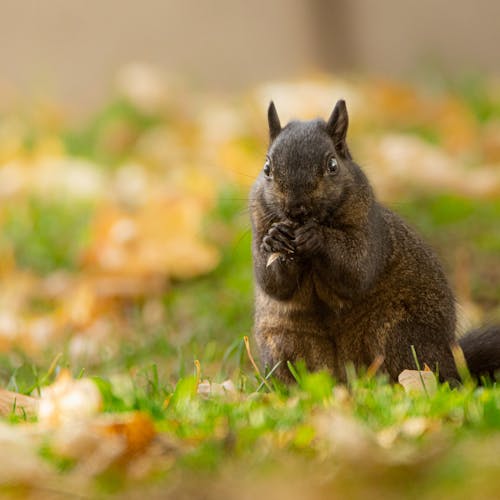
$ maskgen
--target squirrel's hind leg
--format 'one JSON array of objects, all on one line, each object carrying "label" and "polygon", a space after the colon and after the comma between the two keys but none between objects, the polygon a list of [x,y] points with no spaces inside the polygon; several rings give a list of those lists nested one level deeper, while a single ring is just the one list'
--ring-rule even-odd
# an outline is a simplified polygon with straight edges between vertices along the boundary
[{"label": "squirrel's hind leg", "polygon": [[422,371],[426,366],[439,375],[439,381],[448,381],[455,384],[459,377],[452,352],[451,347],[454,340],[453,336],[424,324],[411,324],[404,322],[396,325],[387,335],[384,357],[384,367],[394,382],[398,380],[399,375],[404,369],[416,370],[418,365]]},{"label": "squirrel's hind leg", "polygon": [[336,359],[333,341],[327,337],[306,332],[285,331],[281,328],[265,328],[255,333],[261,354],[262,360],[268,371],[274,368],[273,375],[285,383],[291,383],[295,380],[288,367],[288,362],[294,364],[303,361],[310,372],[325,369],[335,376],[336,371],[335,367]]}]

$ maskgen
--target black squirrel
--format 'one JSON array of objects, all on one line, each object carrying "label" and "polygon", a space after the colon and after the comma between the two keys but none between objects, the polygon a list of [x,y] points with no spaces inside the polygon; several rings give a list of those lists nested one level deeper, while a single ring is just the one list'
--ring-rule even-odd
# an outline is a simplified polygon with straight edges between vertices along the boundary
[{"label": "black squirrel", "polygon": [[293,380],[286,362],[304,361],[309,370],[327,369],[340,381],[346,381],[346,364],[351,363],[357,368],[370,366],[376,359],[384,359],[381,368],[395,382],[403,369],[415,369],[414,349],[421,367],[427,365],[438,373],[441,380],[456,381],[459,377],[451,348],[459,342],[472,375],[493,374],[500,366],[500,326],[469,333],[457,341],[455,299],[442,268],[435,254],[399,216],[377,202],[368,179],[352,158],[346,140],[348,117],[345,101],[339,100],[328,120],[292,121],[282,128],[275,106],[271,101],[268,111],[270,144],[264,166],[249,195],[253,237],[252,246],[255,280],[255,336],[264,362],[270,369],[276,366],[275,375],[287,383]]}]

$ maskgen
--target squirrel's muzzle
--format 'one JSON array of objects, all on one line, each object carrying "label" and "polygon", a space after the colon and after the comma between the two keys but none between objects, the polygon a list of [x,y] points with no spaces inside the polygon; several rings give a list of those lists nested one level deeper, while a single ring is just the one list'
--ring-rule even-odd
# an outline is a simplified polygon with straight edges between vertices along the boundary
[{"label": "squirrel's muzzle", "polygon": [[300,221],[306,218],[309,214],[309,210],[304,203],[294,203],[286,205],[284,210],[285,214],[290,220],[295,221]]}]

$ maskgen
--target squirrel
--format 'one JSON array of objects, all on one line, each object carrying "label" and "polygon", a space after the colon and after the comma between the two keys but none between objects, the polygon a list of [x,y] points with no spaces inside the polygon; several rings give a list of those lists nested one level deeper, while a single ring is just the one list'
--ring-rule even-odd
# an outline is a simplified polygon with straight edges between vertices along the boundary
[{"label": "squirrel", "polygon": [[472,332],[458,340],[456,336],[456,305],[455,298],[437,256],[425,242],[396,214],[378,202],[363,170],[353,160],[347,144],[348,115],[345,100],[338,100],[328,120],[293,121],[282,127],[274,103],[269,103],[268,114],[270,144],[264,166],[251,189],[249,206],[252,226],[252,248],[255,282],[255,312],[254,333],[263,361],[278,379],[288,383],[294,381],[287,362],[304,361],[309,371],[326,369],[339,381],[347,381],[346,364],[352,364],[357,369],[381,362],[380,369],[396,382],[402,370],[416,368],[414,350],[420,367],[428,366],[439,375],[439,379],[457,383],[459,376],[452,350],[458,343],[462,349],[470,372],[473,376],[491,375],[500,368],[500,327],[495,326]]}]

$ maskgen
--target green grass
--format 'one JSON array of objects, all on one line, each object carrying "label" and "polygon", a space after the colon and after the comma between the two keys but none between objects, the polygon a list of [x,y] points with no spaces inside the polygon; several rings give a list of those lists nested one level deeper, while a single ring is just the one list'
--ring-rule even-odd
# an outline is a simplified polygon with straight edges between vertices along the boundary
[{"label": "green grass", "polygon": [[158,124],[162,121],[160,116],[145,114],[139,110],[126,100],[117,98],[101,109],[84,127],[65,132],[62,137],[67,153],[72,156],[83,157],[93,160],[104,166],[109,167],[115,166],[125,159],[129,158],[141,133]]},{"label": "green grass", "polygon": [[498,257],[500,253],[500,231],[498,223],[500,219],[500,201],[496,199],[482,200],[469,198],[452,194],[438,194],[430,195],[420,193],[392,207],[414,226],[419,232],[437,251],[453,283],[458,266],[465,273],[470,284],[473,301],[480,305],[485,313],[485,321],[494,322],[500,321],[500,263]]},{"label": "green grass", "polygon": [[[249,232],[244,199],[237,193],[224,193],[205,233],[217,235],[217,225],[223,223],[226,228],[221,265],[209,275],[187,282],[175,283],[162,299],[166,319],[164,324],[151,327],[142,322],[142,301],[129,306],[129,321],[134,334],[125,338],[116,353],[90,365],[71,365],[64,353],[52,374],[47,373],[56,346],[43,358],[31,359],[22,353],[13,353],[0,359],[0,379],[9,389],[29,393],[53,381],[59,370],[68,367],[75,377],[88,376],[95,381],[104,399],[105,413],[142,411],[153,417],[158,434],[169,444],[154,460],[150,473],[139,481],[128,475],[123,468],[111,468],[93,480],[89,496],[111,495],[124,493],[167,497],[252,498],[265,494],[272,497],[304,498],[304,488],[310,498],[340,497],[439,498],[485,498],[493,496],[500,466],[496,458],[500,450],[500,388],[492,384],[479,388],[469,382],[456,390],[442,384],[434,395],[406,394],[401,386],[389,384],[385,377],[367,378],[353,374],[347,387],[340,386],[326,373],[307,374],[300,366],[295,367],[297,384],[289,388],[269,379],[270,391],[254,373],[244,347],[243,336],[252,334],[252,276]],[[496,228],[500,207],[496,201],[473,201],[450,195],[417,197],[396,208],[449,258],[449,244],[464,239],[477,259],[496,264],[500,241]],[[23,218],[18,216],[14,238],[17,259],[23,250],[30,257],[26,264],[42,272],[64,265],[74,266],[77,250],[68,261],[62,259],[48,229],[35,236],[23,228]],[[218,383],[230,377],[239,391],[236,395],[201,397],[196,391],[195,359],[201,362],[201,377]],[[64,480],[78,468],[78,462],[59,455],[49,441],[42,443],[38,454]],[[61,215],[59,206],[36,207],[37,217],[53,221],[66,216],[68,230],[76,231],[75,242],[84,237],[84,224],[75,224],[80,212]],[[26,419],[18,415],[7,420],[20,424]],[[46,249],[37,259],[37,248]],[[39,227],[52,227],[48,221]]]},{"label": "green grass", "polygon": [[449,90],[465,103],[479,121],[483,123],[492,120],[500,118],[500,101],[497,94],[495,96],[492,91],[487,88],[484,80],[479,74],[469,74],[453,81],[448,82],[448,86]]},{"label": "green grass", "polygon": [[500,200],[488,200],[484,201],[451,194],[441,194],[430,196],[419,196],[397,206],[396,210],[418,225],[421,230],[431,238],[439,237],[440,233],[447,237],[451,235],[456,239],[476,245],[478,249],[493,253],[500,251],[500,232],[497,227],[497,223],[500,218]]},{"label": "green grass", "polygon": [[41,274],[45,274],[59,269],[70,270],[77,268],[81,252],[88,240],[89,234],[89,224],[93,209],[90,203],[77,202],[68,200],[46,200],[32,197],[26,204],[12,204],[4,207],[2,230],[0,244],[4,248],[11,248],[17,264],[22,268],[30,269]]},{"label": "green grass", "polygon": [[[432,498],[440,492],[456,491],[460,499],[472,494],[474,499],[491,492],[494,475],[500,471],[500,464],[477,462],[477,456],[500,451],[500,388],[494,386],[478,388],[470,383],[456,390],[442,384],[434,395],[406,394],[402,387],[389,384],[385,378],[352,378],[347,388],[339,386],[325,373],[308,374],[298,366],[299,383],[287,389],[255,391],[260,383],[247,368],[241,372],[246,381],[240,394],[205,398],[196,394],[196,375],[185,376],[172,385],[161,377],[157,365],[152,365],[135,374],[118,378],[94,377],[104,398],[106,412],[145,411],[155,419],[157,431],[171,443],[172,448],[157,458],[158,462],[145,483],[138,483],[115,468],[105,472],[94,485],[95,491],[108,494],[141,487],[149,489],[176,487],[172,499],[181,494],[189,495],[193,487],[211,497],[226,489],[235,496],[241,487],[251,494],[256,484],[267,484],[277,492],[288,491],[290,484],[310,489],[311,494],[363,495],[372,490],[378,494],[383,491],[395,498]],[[62,476],[70,473],[78,464],[60,455],[45,442],[39,453]],[[413,431],[408,422],[422,422]],[[178,483],[178,476],[184,478],[185,484]],[[230,481],[227,476],[228,468],[233,476]],[[388,444],[384,436],[393,435]]]}]

